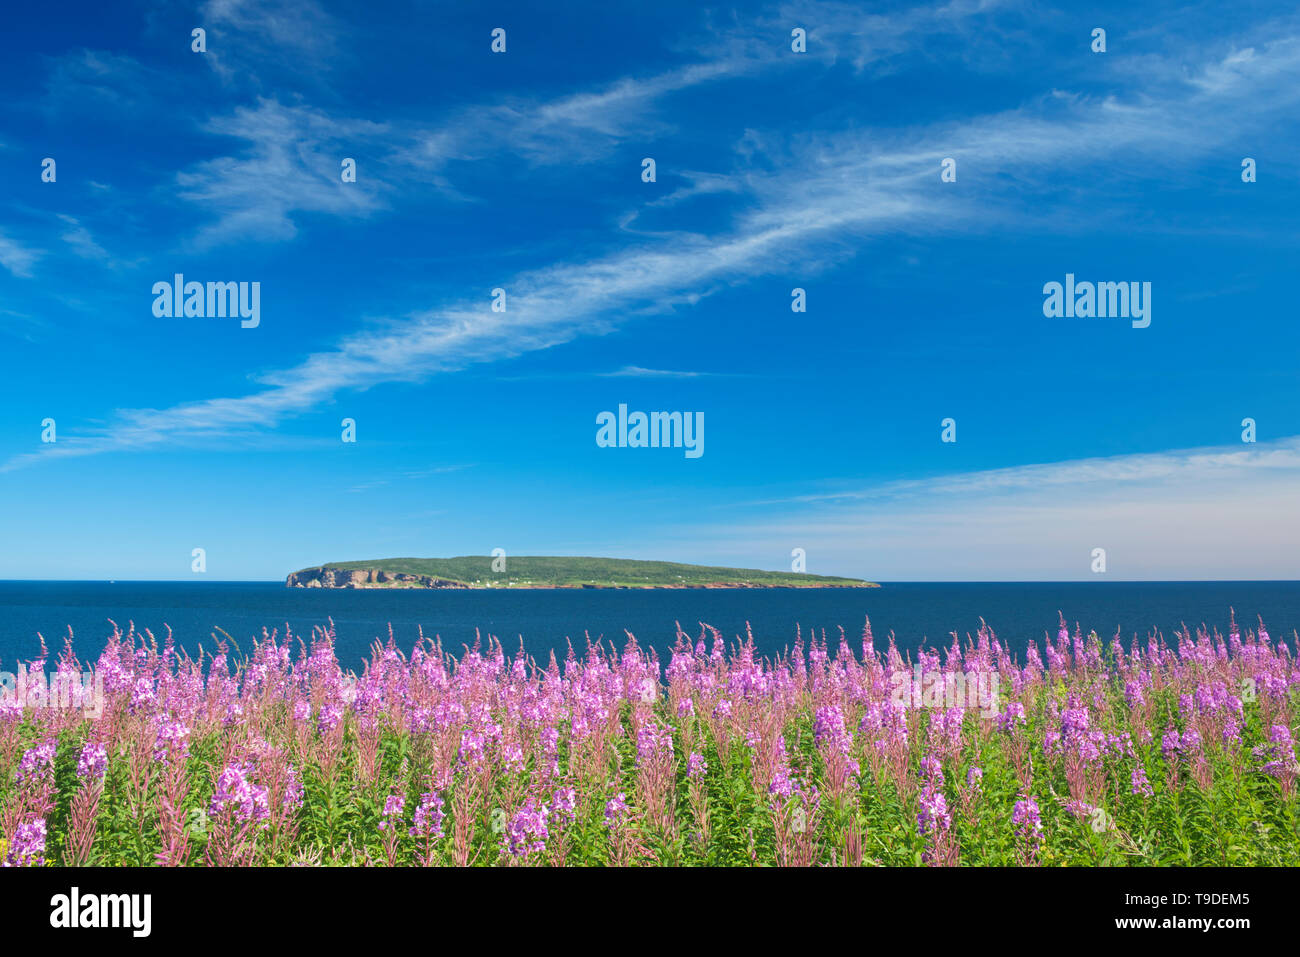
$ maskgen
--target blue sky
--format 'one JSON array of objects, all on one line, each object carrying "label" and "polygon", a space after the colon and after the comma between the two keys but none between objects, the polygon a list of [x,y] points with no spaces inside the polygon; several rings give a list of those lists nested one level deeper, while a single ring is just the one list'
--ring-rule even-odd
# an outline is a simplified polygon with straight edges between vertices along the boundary
[{"label": "blue sky", "polygon": [[[204,4],[23,6],[11,11],[0,60],[0,373],[0,578],[191,578],[191,549],[205,548],[209,579],[271,579],[322,561],[405,555],[588,554],[781,568],[803,547],[808,571],[889,580],[1093,579],[1092,549],[1105,548],[1109,579],[1296,578],[1300,558],[1296,276],[1300,91],[1300,16],[1287,4],[1047,7],[1019,3],[696,5],[329,4],[216,1]],[[596,446],[596,415],[618,408],[703,412],[706,453]],[[1070,273],[1082,280],[1151,282],[1152,321],[1045,318],[1043,286]],[[260,282],[261,321],[154,316],[152,286],[179,272],[189,280]],[[356,159],[357,182],[340,182],[342,158]],[[806,289],[807,313],[791,312],[793,288]],[[341,442],[342,418],[356,420],[357,442]],[[1257,442],[1242,443],[1243,418],[1257,421]],[[807,53],[791,50],[793,28],[807,31]],[[206,29],[206,53],[191,51],[193,28]],[[1257,161],[1257,182],[1241,181],[1244,157]],[[943,159],[956,159],[956,182],[940,181]],[[939,441],[947,417],[957,421],[957,442]],[[55,419],[57,442],[41,442],[43,419]],[[506,29],[506,53],[490,51],[496,27]],[[506,312],[492,312],[492,289],[506,290]],[[43,158],[57,161],[55,182],[41,181]],[[656,160],[656,182],[642,182],[643,158]]]}]

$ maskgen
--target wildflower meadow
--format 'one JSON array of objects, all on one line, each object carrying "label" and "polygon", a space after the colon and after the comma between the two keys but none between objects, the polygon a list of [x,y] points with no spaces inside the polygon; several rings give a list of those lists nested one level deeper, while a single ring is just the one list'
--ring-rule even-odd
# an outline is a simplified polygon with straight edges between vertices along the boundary
[{"label": "wildflower meadow", "polygon": [[989,628],[945,646],[901,654],[892,638],[878,651],[868,623],[860,640],[800,635],[780,656],[759,657],[752,634],[729,643],[708,625],[694,638],[679,629],[667,663],[629,634],[622,650],[598,641],[541,662],[490,637],[454,653],[423,635],[408,656],[393,641],[376,642],[361,674],[343,669],[335,654],[332,624],[306,639],[266,631],[245,656],[228,638],[194,658],[167,639],[115,627],[98,659],[83,665],[68,642],[45,680],[48,655],[24,664],[0,701],[0,855],[5,866],[121,865],[214,866],[831,865],[1294,865],[1300,862],[1293,690],[1300,681],[1293,650],[1264,629],[1197,630],[1124,641],[1068,629],[1063,618],[1057,636],[1014,656]]}]

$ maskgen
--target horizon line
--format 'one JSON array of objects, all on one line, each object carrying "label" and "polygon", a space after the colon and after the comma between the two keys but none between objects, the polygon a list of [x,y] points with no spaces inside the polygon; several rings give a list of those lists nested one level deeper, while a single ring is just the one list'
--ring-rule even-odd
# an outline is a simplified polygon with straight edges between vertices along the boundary
[{"label": "horizon line", "polygon": [[[875,585],[939,584],[1224,584],[1300,584],[1300,579],[1268,578],[1220,579],[1214,578],[1164,579],[1111,578],[1103,580],[1081,578],[1077,579],[928,579],[868,580]],[[257,584],[284,583],[284,578],[228,579],[157,578],[117,578],[113,579],[93,578],[46,578],[14,579],[0,578],[0,584],[57,583],[70,584],[112,584],[121,583],[144,584],[174,583],[213,584]],[[765,585],[763,586],[738,587],[734,590],[754,591],[763,588],[803,588],[796,585]],[[404,589],[386,589],[390,591],[448,591],[456,589],[408,588]],[[342,591],[346,590],[381,591],[385,589],[362,589],[324,588],[320,591]],[[806,573],[818,577],[850,577],[846,576],[823,576],[818,573]],[[708,590],[728,590],[725,588],[714,588]],[[665,590],[691,590],[674,588]],[[538,590],[560,590],[556,589],[533,589]]]}]

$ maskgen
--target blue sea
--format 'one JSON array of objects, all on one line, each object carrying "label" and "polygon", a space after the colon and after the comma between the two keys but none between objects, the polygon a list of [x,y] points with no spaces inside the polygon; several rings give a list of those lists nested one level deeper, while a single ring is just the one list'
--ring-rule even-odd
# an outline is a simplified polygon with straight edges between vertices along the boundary
[{"label": "blue sea", "polygon": [[246,653],[265,627],[309,637],[312,626],[334,619],[337,653],[344,666],[358,669],[373,640],[387,638],[389,625],[402,651],[410,652],[422,625],[426,636],[441,636],[444,647],[455,654],[474,642],[476,630],[499,637],[509,653],[521,646],[544,660],[553,648],[562,659],[568,639],[581,652],[588,636],[623,645],[629,630],[643,647],[670,648],[678,621],[693,636],[705,621],[730,638],[743,634],[749,622],[761,654],[774,655],[793,643],[797,626],[825,631],[836,642],[841,625],[857,651],[864,621],[869,615],[879,649],[892,630],[902,650],[950,643],[949,633],[974,634],[982,616],[1004,642],[1016,651],[1056,630],[1059,613],[1108,639],[1118,629],[1125,639],[1204,623],[1226,633],[1230,607],[1241,623],[1253,626],[1260,615],[1275,638],[1289,638],[1300,625],[1300,582],[888,583],[877,589],[399,591],[290,589],[278,582],[116,582],[0,581],[0,670],[12,670],[16,660],[36,656],[39,631],[56,653],[71,627],[76,651],[83,659],[97,656],[110,629],[109,619],[162,635],[169,624],[179,644],[191,652],[214,648],[214,629],[228,631]]}]

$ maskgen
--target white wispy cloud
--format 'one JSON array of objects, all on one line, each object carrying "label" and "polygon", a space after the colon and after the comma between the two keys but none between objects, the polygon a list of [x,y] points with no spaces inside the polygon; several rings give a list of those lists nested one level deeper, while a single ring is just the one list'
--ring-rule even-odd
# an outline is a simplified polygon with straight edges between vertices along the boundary
[{"label": "white wispy cloud", "polygon": [[27,313],[18,312],[10,309],[0,308],[0,317],[4,318],[0,323],[0,333],[28,342],[36,341],[35,331],[46,332],[49,326],[47,321]]},{"label": "white wispy cloud", "polygon": [[729,374],[695,371],[654,369],[637,366],[626,366],[618,370],[596,374],[601,377],[624,378],[673,378],[688,379],[704,377],[709,377]]},{"label": "white wispy cloud", "polygon": [[[772,42],[773,30],[783,14],[717,32],[702,60],[643,77],[619,77],[595,89],[546,98],[514,96],[458,109],[432,125],[394,119],[382,125],[262,98],[258,104],[209,121],[208,130],[247,141],[247,152],[206,162],[179,175],[182,198],[208,208],[218,219],[199,234],[200,246],[247,239],[286,240],[296,235],[293,213],[311,212],[345,216],[366,215],[383,206],[377,196],[387,188],[376,174],[409,183],[423,181],[450,198],[470,200],[448,167],[507,154],[538,166],[592,162],[604,158],[630,137],[644,139],[671,129],[674,120],[661,109],[669,98],[709,84],[797,66],[786,42]],[[293,0],[267,5],[237,0],[211,0],[204,9],[207,16],[249,42],[327,60],[341,29],[310,0]],[[988,5],[979,3],[948,3],[923,7],[895,16],[871,18],[871,48],[862,48],[850,26],[852,10],[847,4],[807,3],[800,10],[825,34],[852,44],[858,67],[901,49],[919,33],[954,31]],[[356,141],[373,145],[374,161],[357,183],[338,189],[338,154]],[[733,188],[724,177],[695,171],[690,186],[651,203],[664,206],[693,195]],[[815,47],[805,59],[832,66],[840,54],[838,45],[828,42]]]},{"label": "white wispy cloud", "polygon": [[474,466],[468,465],[452,465],[402,471],[395,474],[390,473],[388,477],[374,479],[347,487],[347,492],[359,492],[390,485],[397,481],[405,480],[409,481],[429,478],[458,472]]},{"label": "white wispy cloud", "polygon": [[202,26],[211,34],[205,59],[218,75],[228,81],[239,79],[257,82],[256,67],[280,59],[289,58],[308,67],[307,75],[318,74],[338,64],[342,51],[339,40],[345,31],[340,21],[314,0],[209,0],[201,6],[198,26]]},{"label": "white wispy cloud", "polygon": [[17,277],[29,279],[32,275],[32,268],[43,253],[41,250],[29,247],[11,238],[0,232],[0,265]]},{"label": "white wispy cloud", "polygon": [[[1008,208],[1021,202],[1022,181],[998,188],[990,174],[1011,167],[1024,176],[1051,177],[1121,155],[1156,155],[1191,160],[1290,110],[1300,94],[1300,43],[1275,29],[1244,59],[1232,45],[1200,67],[1185,67],[1184,82],[1156,97],[1140,92],[1127,99],[1056,95],[1023,108],[966,121],[891,133],[859,132],[810,136],[770,158],[772,169],[738,171],[753,203],[727,230],[707,235],[686,235],[585,261],[559,264],[518,274],[508,284],[509,312],[493,313],[485,299],[457,302],[369,326],[287,368],[260,375],[261,390],[239,397],[205,399],[162,409],[127,410],[110,429],[9,460],[5,469],[52,457],[149,446],[175,439],[273,427],[287,417],[319,407],[345,389],[366,389],[388,382],[416,382],[430,375],[554,347],[584,335],[608,333],[625,320],[690,303],[726,283],[745,281],[801,263],[811,270],[855,254],[859,239],[888,232],[991,228],[987,211],[992,195],[1006,196]],[[265,101],[259,110],[242,112],[229,130],[256,131],[259,150],[249,159],[212,165],[189,186],[210,202],[230,202],[230,214],[219,231],[254,225],[266,229],[291,229],[290,210],[360,201],[325,198],[327,189],[303,191],[295,180],[303,162],[295,150],[304,126],[325,137],[332,122],[309,111],[289,110]],[[951,154],[991,182],[978,195],[939,183],[938,160]],[[297,125],[298,133],[280,140],[277,120]],[[1198,120],[1209,113],[1219,118],[1211,129]]]},{"label": "white wispy cloud", "polygon": [[94,238],[89,229],[76,218],[65,214],[58,214],[59,220],[65,223],[68,227],[61,236],[62,240],[70,246],[77,255],[83,258],[104,262],[109,262],[111,258],[109,254]]},{"label": "white wispy cloud", "polygon": [[799,504],[899,501],[912,497],[1008,493],[1091,484],[1119,485],[1149,483],[1189,476],[1225,476],[1246,469],[1256,472],[1300,472],[1300,436],[1265,443],[1087,458],[1061,462],[1024,465],[915,480],[900,480],[844,490],[753,501],[748,505]]},{"label": "white wispy cloud", "polygon": [[[897,58],[917,53],[916,37],[959,36],[970,46],[972,40],[985,40],[988,47],[997,48],[1003,35],[990,15],[1014,4],[998,0],[955,0],[875,13],[856,3],[824,0],[824,2],[783,4],[775,14],[761,18],[768,31],[782,31],[777,35],[788,36],[793,25],[807,30],[808,55],[834,63],[847,62],[857,71],[888,72]],[[959,57],[963,51],[959,48],[951,53]]]},{"label": "white wispy cloud", "polygon": [[200,230],[195,242],[201,247],[234,240],[291,238],[298,232],[293,216],[300,213],[323,213],[342,217],[367,215],[380,206],[382,184],[369,175],[352,184],[341,182],[341,158],[353,155],[355,143],[381,138],[385,125],[364,120],[340,120],[308,107],[288,106],[271,99],[259,99],[255,106],[239,108],[229,115],[210,120],[205,127],[211,133],[243,140],[249,146],[237,156],[206,161],[176,176],[182,199],[204,206],[218,218]]},{"label": "white wispy cloud", "polygon": [[[1300,540],[1300,514],[1293,505],[1300,478],[1300,436],[1269,443],[1097,458],[949,475],[916,481],[883,483],[847,494],[795,497],[751,503],[756,517],[726,524],[682,529],[679,534],[707,550],[711,542],[758,554],[788,554],[794,546],[806,549],[810,571],[844,573],[885,580],[1063,580],[1142,579],[1157,576],[1202,579],[1276,576],[1278,568],[1297,568],[1295,541]],[[1104,575],[1092,572],[1093,548],[1104,548],[1108,567]]]},{"label": "white wispy cloud", "polygon": [[145,106],[151,114],[165,91],[173,88],[176,81],[168,78],[131,56],[102,50],[81,49],[63,54],[50,62],[42,105],[47,112],[58,113],[66,110],[104,112],[109,111],[120,117],[143,112]]}]

